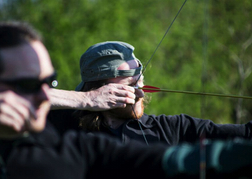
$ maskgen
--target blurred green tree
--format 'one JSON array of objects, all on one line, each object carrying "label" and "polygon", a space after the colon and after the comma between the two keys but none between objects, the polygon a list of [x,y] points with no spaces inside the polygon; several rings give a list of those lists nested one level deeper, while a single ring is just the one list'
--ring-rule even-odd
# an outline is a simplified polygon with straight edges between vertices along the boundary
[{"label": "blurred green tree", "polygon": [[[251,67],[252,63],[252,0],[239,0],[227,1],[207,0],[201,1],[195,0],[187,2],[160,46],[144,73],[145,79],[145,84],[176,90],[201,91],[216,93],[236,94],[252,96],[252,89]],[[79,68],[79,59],[81,55],[89,46],[102,41],[116,40],[128,42],[136,47],[135,54],[144,64],[149,60],[164,34],[184,1],[180,0],[174,0],[170,1],[162,0],[84,0],[2,0],[0,4],[0,20],[19,20],[26,21],[34,25],[43,35],[45,44],[49,50],[53,63],[58,73],[59,88],[73,90],[80,81]],[[146,113],[153,114],[175,114],[186,113],[190,115],[205,118],[209,118],[219,123],[225,123],[229,122],[238,123],[248,121],[251,117],[252,105],[251,100],[243,100],[169,93],[151,93],[152,99],[146,109]]]}]

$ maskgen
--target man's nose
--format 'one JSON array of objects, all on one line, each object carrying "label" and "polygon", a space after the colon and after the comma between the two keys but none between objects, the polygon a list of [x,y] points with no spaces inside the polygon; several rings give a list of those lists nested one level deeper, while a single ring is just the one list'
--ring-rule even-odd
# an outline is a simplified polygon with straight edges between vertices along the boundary
[{"label": "man's nose", "polygon": [[45,100],[49,100],[49,98],[48,91],[50,87],[46,84],[44,84],[41,86],[41,90],[37,93],[36,94],[36,99],[43,101]]},{"label": "man's nose", "polygon": [[[135,90],[135,94],[137,98],[140,98],[144,97],[144,93],[143,90],[139,89],[136,88]],[[134,85],[137,87],[139,87],[139,85]]]}]

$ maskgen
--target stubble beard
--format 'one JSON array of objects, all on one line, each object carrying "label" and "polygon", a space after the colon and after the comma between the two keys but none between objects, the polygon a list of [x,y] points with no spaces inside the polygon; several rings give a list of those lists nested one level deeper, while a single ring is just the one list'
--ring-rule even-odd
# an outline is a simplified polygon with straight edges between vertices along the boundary
[{"label": "stubble beard", "polygon": [[124,108],[119,108],[110,110],[110,114],[114,116],[113,117],[120,119],[128,120],[131,119],[137,119],[141,118],[144,112],[144,100],[143,98],[139,98],[135,101],[137,102],[133,105],[126,105],[126,107]]}]

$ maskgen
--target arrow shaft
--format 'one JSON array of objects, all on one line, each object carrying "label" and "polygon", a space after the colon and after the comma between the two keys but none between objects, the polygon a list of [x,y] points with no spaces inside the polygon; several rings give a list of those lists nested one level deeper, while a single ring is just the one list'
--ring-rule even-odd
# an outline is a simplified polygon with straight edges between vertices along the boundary
[{"label": "arrow shaft", "polygon": [[[250,96],[241,96],[237,95],[225,94],[209,93],[201,92],[185,91],[175,90],[163,89],[159,89],[155,91],[157,92],[164,92],[179,93],[187,94],[200,95],[212,96],[223,97],[236,98],[251,99],[252,99],[252,97]],[[156,90],[152,88],[146,88],[138,87],[138,89],[146,90],[150,90],[154,91]]]}]

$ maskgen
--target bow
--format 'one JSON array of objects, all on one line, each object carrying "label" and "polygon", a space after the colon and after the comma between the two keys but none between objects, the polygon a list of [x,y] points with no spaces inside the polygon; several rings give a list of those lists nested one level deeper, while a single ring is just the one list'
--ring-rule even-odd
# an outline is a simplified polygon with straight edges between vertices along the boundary
[{"label": "bow", "polygon": [[[167,34],[169,31],[171,27],[175,21],[177,17],[181,11],[187,1],[187,0],[184,1],[184,2],[177,13],[169,26],[166,31],[159,43],[156,48],[152,54],[150,58],[147,62],[144,68],[143,69],[143,70],[136,81],[135,83],[136,85],[138,81],[145,71],[148,65],[152,59],[156,52],[159,47]],[[143,130],[141,125],[139,121],[138,119],[138,121],[139,127],[142,132],[144,139],[147,145],[149,145]],[[137,119],[136,115],[137,116],[134,109],[134,107],[132,104],[132,110],[135,116]]]}]

